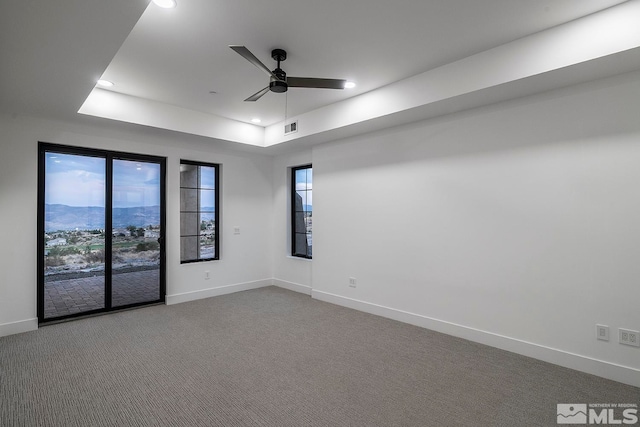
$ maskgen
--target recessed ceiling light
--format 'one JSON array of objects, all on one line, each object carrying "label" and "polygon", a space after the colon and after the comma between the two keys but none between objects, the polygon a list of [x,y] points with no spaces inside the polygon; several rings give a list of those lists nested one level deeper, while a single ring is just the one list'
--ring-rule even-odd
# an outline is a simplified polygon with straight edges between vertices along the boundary
[{"label": "recessed ceiling light", "polygon": [[356,85],[356,83],[351,81],[347,81],[345,84],[345,88],[347,89],[354,88]]},{"label": "recessed ceiling light", "polygon": [[115,84],[110,81],[103,79],[99,79],[97,82],[98,85],[104,87],[110,87],[115,86],[113,85]]},{"label": "recessed ceiling light", "polygon": [[165,8],[175,8],[177,5],[176,0],[153,0],[153,3],[160,7]]},{"label": "recessed ceiling light", "polygon": [[256,123],[260,123],[261,121],[262,120],[258,118],[255,118],[251,119],[251,122]]}]

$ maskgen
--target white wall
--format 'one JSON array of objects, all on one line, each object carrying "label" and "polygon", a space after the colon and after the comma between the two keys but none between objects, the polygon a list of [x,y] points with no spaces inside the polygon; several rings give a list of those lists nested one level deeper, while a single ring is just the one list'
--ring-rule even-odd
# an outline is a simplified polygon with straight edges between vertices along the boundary
[{"label": "white wall", "polygon": [[291,256],[290,187],[291,178],[290,171],[291,167],[311,164],[311,148],[291,153],[281,155],[274,159],[273,181],[274,195],[274,206],[273,243],[274,257],[273,261],[274,275],[274,284],[295,291],[310,294],[312,285],[311,274],[313,264],[311,260]]},{"label": "white wall", "polygon": [[[311,294],[315,297],[424,326],[632,384],[640,384],[640,349],[617,344],[617,327],[640,330],[639,300],[640,254],[640,119],[640,73],[633,73],[322,145],[273,158],[250,152],[231,150],[214,141],[174,133],[89,119],[83,125],[0,115],[0,335],[28,330],[36,326],[36,220],[37,140],[164,156],[168,157],[167,202],[167,291],[169,302],[178,302],[272,283]],[[179,158],[222,163],[222,259],[216,262],[179,265],[179,224]],[[289,257],[287,168],[311,162],[314,168],[314,261]],[[595,323],[610,325],[612,342],[595,341]],[[348,287],[348,277],[357,278],[357,288]],[[211,270],[211,280],[204,280],[204,270]],[[232,234],[237,225],[242,233]]]},{"label": "white wall", "polygon": [[[617,327],[640,330],[640,140],[640,72],[589,83],[314,147],[312,157],[314,169],[314,253],[312,283],[314,297],[436,329],[640,386],[640,349],[617,344]],[[599,323],[611,326],[611,342],[596,341],[595,325]],[[348,277],[357,278],[357,288],[348,287]]]},{"label": "white wall", "polygon": [[[37,141],[155,155],[167,157],[167,302],[172,303],[271,284],[272,270],[272,157],[259,154],[231,150],[211,140],[94,119],[84,120],[84,125],[18,117],[0,116],[0,265],[0,336],[36,328],[36,304]],[[179,259],[179,159],[197,160],[222,164],[221,177],[222,184],[221,259],[217,261],[181,265]],[[236,236],[233,232],[233,226],[239,226],[242,232]],[[211,271],[211,279],[204,280],[204,270]]]}]

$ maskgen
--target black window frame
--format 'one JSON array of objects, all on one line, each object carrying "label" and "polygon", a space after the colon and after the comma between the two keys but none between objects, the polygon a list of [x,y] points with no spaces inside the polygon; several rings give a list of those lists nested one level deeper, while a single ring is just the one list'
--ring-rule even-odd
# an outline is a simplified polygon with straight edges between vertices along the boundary
[{"label": "black window frame", "polygon": [[[201,262],[215,261],[220,259],[220,189],[220,164],[180,159],[180,166],[185,165],[194,166],[198,167],[198,187],[184,187],[182,184],[182,175],[180,175],[180,263],[185,264]],[[183,234],[182,225],[182,215],[188,213],[198,213],[198,223],[196,227],[198,234],[194,236],[200,238],[200,213],[210,213],[199,209],[196,211],[182,211],[183,201],[183,189],[196,190],[198,199],[198,206],[200,209],[200,190],[204,189],[208,190],[210,189],[200,187],[200,167],[214,168],[214,202],[215,206],[214,215],[214,219],[215,223],[214,228],[214,255],[210,258],[201,258],[198,250],[198,257],[193,259],[183,259],[183,237],[194,237],[193,235]]]},{"label": "black window frame", "polygon": [[[296,224],[299,213],[305,213],[304,206],[302,211],[298,211],[296,208],[296,198],[297,194],[296,185],[296,172],[302,170],[309,169],[313,170],[312,164],[300,165],[302,166],[291,167],[290,197],[291,211],[290,210],[291,222],[290,228],[291,234],[291,256],[307,259],[313,259],[312,250],[309,254],[309,247],[303,252],[297,248],[296,236],[300,234],[309,235],[313,235],[313,232],[300,233],[296,231]],[[312,189],[308,189],[304,191],[312,192]],[[311,211],[311,217],[313,212]]]},{"label": "black window frame", "polygon": [[[166,208],[166,171],[167,157],[78,146],[72,146],[38,141],[37,212],[37,312],[38,324],[41,325],[99,314],[108,313],[166,302]],[[105,304],[103,308],[49,318],[45,318],[45,255],[45,177],[46,173],[45,162],[46,153],[56,153],[101,158],[105,159],[105,212],[112,212],[113,172],[113,160],[147,161],[157,163],[160,167],[161,190],[160,197],[160,224],[162,235],[157,239],[160,246],[159,292],[159,299],[116,306],[112,306],[112,238],[113,231],[111,214],[105,215],[105,248],[109,248],[105,252]]]}]

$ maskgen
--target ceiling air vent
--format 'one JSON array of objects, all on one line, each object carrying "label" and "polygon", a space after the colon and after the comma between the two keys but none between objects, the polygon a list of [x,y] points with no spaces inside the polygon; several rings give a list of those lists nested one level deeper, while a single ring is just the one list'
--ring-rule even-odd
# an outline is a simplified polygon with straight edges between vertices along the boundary
[{"label": "ceiling air vent", "polygon": [[294,121],[285,125],[284,130],[284,134],[286,135],[294,133],[298,131],[298,121]]}]

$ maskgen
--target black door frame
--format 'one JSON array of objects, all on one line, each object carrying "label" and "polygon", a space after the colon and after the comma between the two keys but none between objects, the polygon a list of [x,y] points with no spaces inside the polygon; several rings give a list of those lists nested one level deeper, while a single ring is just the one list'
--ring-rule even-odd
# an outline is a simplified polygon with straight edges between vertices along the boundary
[{"label": "black door frame", "polygon": [[[156,304],[165,302],[166,286],[166,244],[165,240],[166,218],[166,157],[138,154],[55,144],[44,142],[38,142],[38,182],[37,267],[37,312],[39,324],[116,311],[141,306]],[[45,154],[48,152],[104,158],[106,162],[105,215],[105,303],[104,308],[45,319],[44,310],[45,225]],[[113,160],[125,160],[155,163],[160,164],[160,220],[161,234],[158,240],[160,246],[159,299],[112,307],[112,202],[113,180]]]}]

